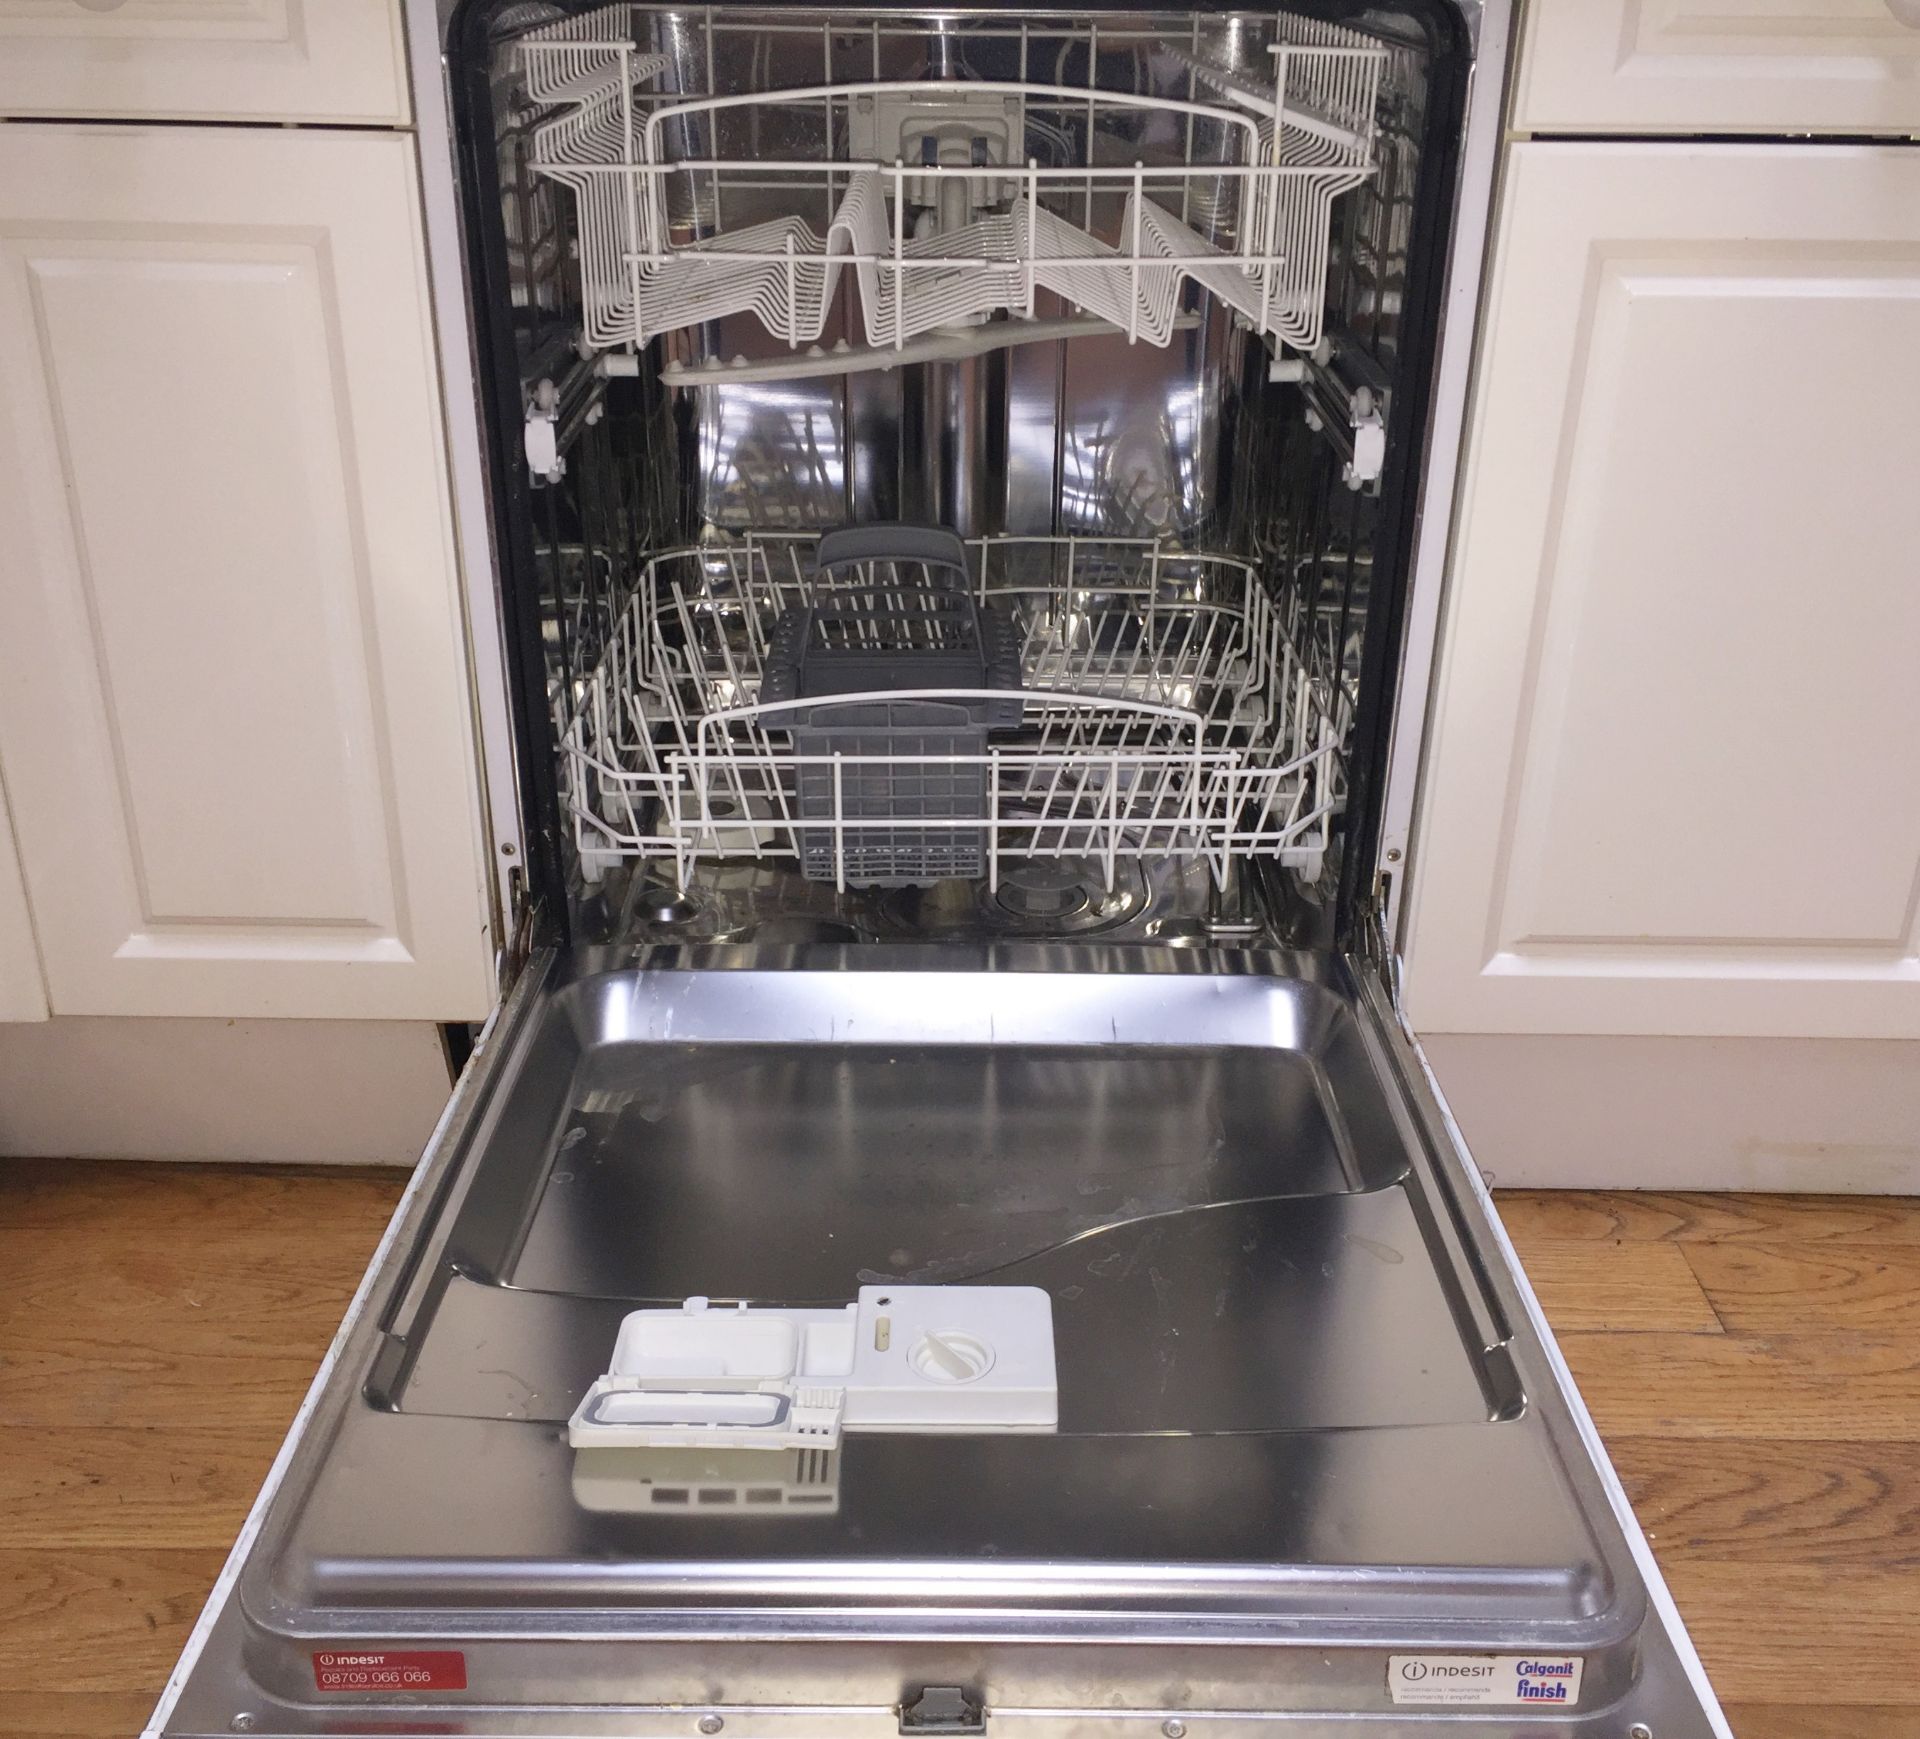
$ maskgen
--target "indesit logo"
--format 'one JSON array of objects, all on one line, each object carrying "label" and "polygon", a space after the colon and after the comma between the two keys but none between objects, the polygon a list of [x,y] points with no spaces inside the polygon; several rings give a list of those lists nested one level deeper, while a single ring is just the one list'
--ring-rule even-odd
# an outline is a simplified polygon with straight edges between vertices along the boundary
[{"label": "indesit logo", "polygon": [[1491,1662],[1452,1662],[1411,1659],[1403,1662],[1400,1670],[1404,1679],[1417,1682],[1431,1676],[1446,1681],[1471,1681],[1489,1679],[1496,1670]]}]

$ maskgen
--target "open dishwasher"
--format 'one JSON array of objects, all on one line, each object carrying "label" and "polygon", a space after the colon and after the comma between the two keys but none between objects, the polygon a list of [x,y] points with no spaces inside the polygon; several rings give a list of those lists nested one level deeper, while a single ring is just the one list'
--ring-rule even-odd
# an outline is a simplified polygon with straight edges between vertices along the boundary
[{"label": "open dishwasher", "polygon": [[475,624],[500,623],[511,752],[487,767],[515,816],[502,839],[508,986],[156,1716],[155,1732],[753,1735],[1427,1734],[1695,1739],[1727,1730],[1472,1167],[1395,1015],[1391,931],[1464,395],[1508,36],[1506,5],[1417,0],[1280,13],[421,3],[411,18],[452,434],[484,468]]}]

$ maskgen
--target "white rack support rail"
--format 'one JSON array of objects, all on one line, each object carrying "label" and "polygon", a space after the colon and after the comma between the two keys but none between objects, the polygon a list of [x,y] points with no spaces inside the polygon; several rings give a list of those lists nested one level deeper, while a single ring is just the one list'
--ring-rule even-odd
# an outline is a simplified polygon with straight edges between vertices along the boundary
[{"label": "white rack support rail", "polygon": [[[1263,854],[1316,876],[1344,795],[1337,694],[1300,653],[1313,637],[1288,620],[1249,563],[1140,540],[1000,536],[970,543],[977,597],[1011,617],[1020,635],[1024,722],[973,756],[799,756],[782,705],[759,699],[765,656],[781,612],[806,604],[814,582],[810,537],[777,533],[663,553],[649,562],[572,707],[560,697],[562,797],[582,863],[592,875],[623,859],[669,860],[683,886],[697,858],[783,860],[830,842],[836,883],[844,886],[861,837],[901,826],[979,830],[990,887],[1011,859],[1090,857],[1113,885],[1119,861],[1166,855],[1204,860],[1223,884],[1233,859]],[[931,765],[985,769],[986,813],[946,821],[871,814],[837,800],[825,815],[799,802],[801,766],[827,766],[835,794],[858,773],[923,772]],[[931,698],[1006,701],[1007,692],[940,691]]]},{"label": "white rack support rail", "polygon": [[[872,80],[740,94],[676,96],[646,89],[668,64],[633,41],[633,8],[617,4],[535,31],[519,47],[529,95],[560,110],[535,128],[533,165],[576,195],[585,338],[597,349],[639,348],[663,332],[746,312],[795,349],[821,339],[844,267],[855,273],[867,342],[888,347],[999,312],[1032,319],[1042,288],[1139,341],[1168,344],[1187,280],[1202,284],[1260,332],[1307,351],[1320,341],[1333,201],[1373,174],[1376,93],[1386,50],[1351,30],[1278,15],[1271,85],[1174,47],[1167,51],[1187,71],[1190,99],[1034,82]],[[851,144],[886,138],[874,115],[999,105],[1004,162],[910,162],[853,157]],[[795,110],[823,124],[821,156],[733,155],[689,142],[722,138],[730,118]],[[1124,133],[1193,137],[1193,122],[1205,122],[1229,143],[1221,161],[1096,162],[1100,119]],[[1085,116],[1084,162],[1043,164],[1026,149],[1036,116]],[[1232,246],[1215,245],[1182,219],[1228,184],[1238,187]],[[727,212],[745,207],[756,219],[730,228]],[[940,220],[916,227],[907,214],[916,207]],[[826,215],[824,233],[803,212]]]}]

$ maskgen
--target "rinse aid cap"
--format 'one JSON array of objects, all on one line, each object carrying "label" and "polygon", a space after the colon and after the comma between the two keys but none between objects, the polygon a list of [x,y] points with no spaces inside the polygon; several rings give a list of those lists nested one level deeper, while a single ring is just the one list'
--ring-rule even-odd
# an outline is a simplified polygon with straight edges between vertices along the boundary
[{"label": "rinse aid cap", "polygon": [[836,1447],[842,1431],[973,1433],[1052,1430],[1058,1422],[1057,1385],[1050,1296],[1033,1287],[872,1285],[860,1288],[855,1302],[835,1310],[714,1306],[707,1297],[690,1297],[677,1309],[642,1309],[623,1318],[607,1374],[596,1380],[569,1421],[569,1441],[575,1449],[610,1447]]}]

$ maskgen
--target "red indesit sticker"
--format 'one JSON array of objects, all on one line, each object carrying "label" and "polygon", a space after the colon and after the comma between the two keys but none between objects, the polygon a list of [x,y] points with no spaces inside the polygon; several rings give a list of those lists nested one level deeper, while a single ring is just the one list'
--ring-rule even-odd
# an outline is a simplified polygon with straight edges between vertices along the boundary
[{"label": "red indesit sticker", "polygon": [[316,1685],[320,1692],[349,1693],[381,1693],[464,1690],[467,1684],[464,1654],[459,1651],[342,1650],[314,1652],[312,1658]]}]

